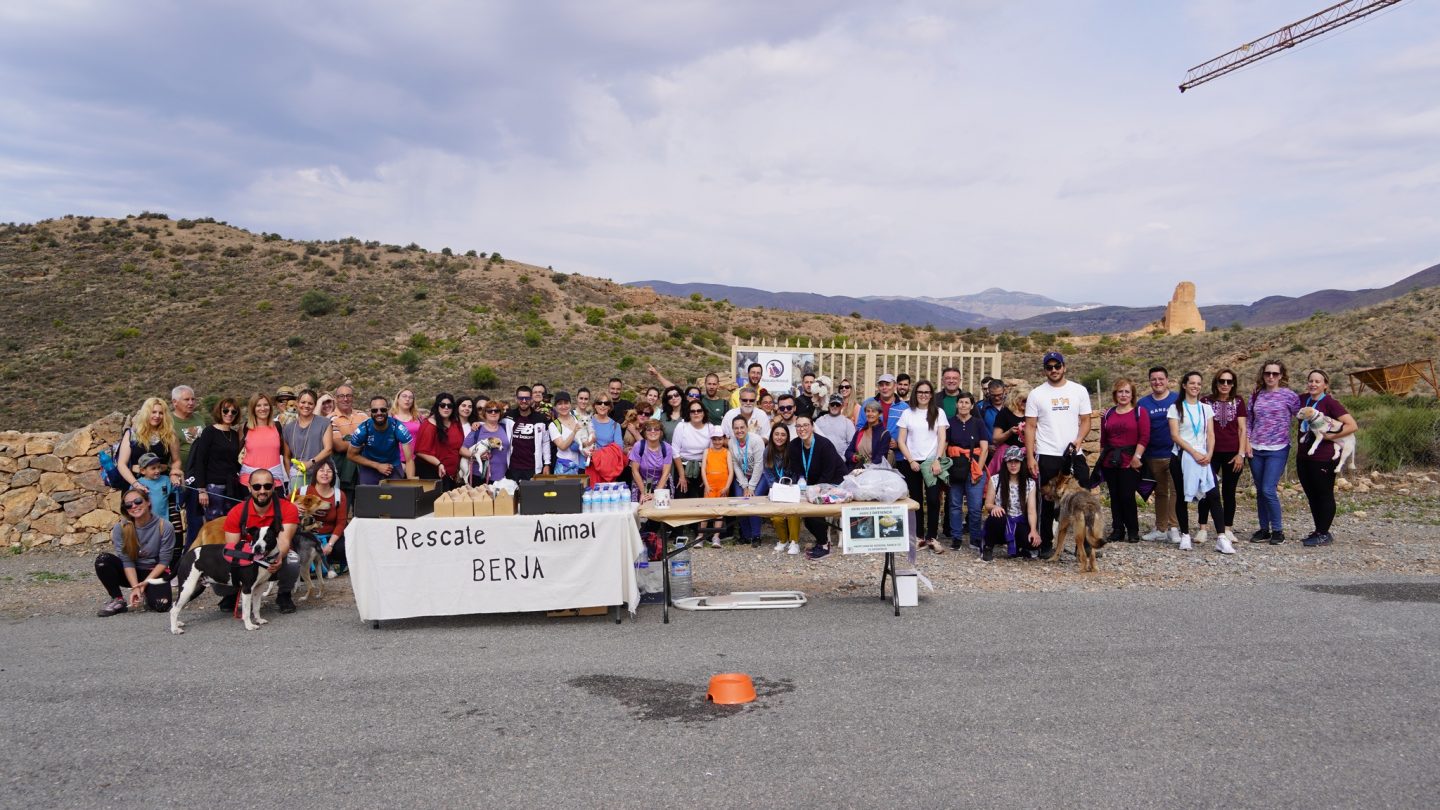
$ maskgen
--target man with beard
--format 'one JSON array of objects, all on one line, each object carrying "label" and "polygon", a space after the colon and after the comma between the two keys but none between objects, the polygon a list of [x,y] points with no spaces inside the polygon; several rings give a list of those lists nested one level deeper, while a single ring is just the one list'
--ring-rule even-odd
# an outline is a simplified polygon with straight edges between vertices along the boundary
[{"label": "man with beard", "polygon": [[[272,577],[278,575],[279,590],[276,601],[280,613],[287,614],[294,613],[296,608],[292,598],[292,593],[299,576],[299,557],[290,550],[299,522],[299,514],[294,504],[282,497],[277,497],[272,473],[267,469],[257,469],[250,474],[249,499],[233,507],[224,519],[225,543],[233,546],[248,530],[270,527],[269,540],[275,551],[266,558],[274,560],[269,566]],[[235,586],[217,585],[215,590],[229,589],[230,593],[223,595],[219,606],[221,610],[233,611],[236,598]],[[258,599],[262,595],[257,593],[253,596]]]},{"label": "man with beard", "polygon": [[[1090,478],[1080,445],[1089,432],[1092,410],[1088,390],[1080,384],[1066,380],[1066,360],[1060,352],[1049,351],[1042,360],[1047,382],[1034,388],[1027,397],[1025,409],[1025,447],[1030,475],[1040,487],[1061,473],[1071,473],[1083,484]],[[1040,557],[1049,557],[1053,547],[1054,523],[1059,505],[1042,497],[1040,507]],[[1076,447],[1071,469],[1065,469],[1065,452],[1070,445]]]},{"label": "man with beard", "polygon": [[548,426],[550,420],[536,409],[531,388],[522,386],[516,389],[516,406],[508,415],[513,423],[511,430],[511,453],[506,473],[507,477],[518,482],[530,480],[537,474],[549,474],[551,465]]},{"label": "man with beard", "polygon": [[386,478],[405,478],[405,470],[399,446],[408,443],[413,439],[404,425],[389,418],[389,400],[382,396],[372,397],[370,404],[370,418],[361,424],[347,440],[349,446],[347,457],[359,467],[359,484],[374,485]]},{"label": "man with beard", "polygon": [[733,424],[737,417],[743,418],[747,424],[749,434],[763,438],[769,436],[771,431],[771,422],[768,416],[756,406],[758,395],[752,390],[746,388],[739,391],[739,406],[731,409],[722,417],[722,428],[730,440],[735,439]]},{"label": "man with beard", "polygon": [[[740,406],[740,390],[750,390],[756,393],[757,398],[769,392],[760,387],[760,383],[763,376],[763,366],[757,362],[752,362],[747,367],[747,384],[731,394],[730,403],[732,409]],[[728,418],[722,427],[728,427]]]}]

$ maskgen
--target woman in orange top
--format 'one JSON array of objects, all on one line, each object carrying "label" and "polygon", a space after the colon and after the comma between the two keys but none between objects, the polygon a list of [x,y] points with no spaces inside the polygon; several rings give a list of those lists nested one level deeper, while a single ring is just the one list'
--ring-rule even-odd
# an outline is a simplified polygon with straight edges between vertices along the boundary
[{"label": "woman in orange top", "polygon": [[[733,480],[733,470],[729,462],[729,453],[724,432],[718,426],[710,425],[709,429],[710,435],[710,445],[706,450],[702,464],[702,473],[705,489],[704,498],[720,498],[727,497]],[[708,529],[711,533],[711,546],[721,547],[720,535],[723,530],[724,523],[723,519],[717,519],[710,524]]]}]

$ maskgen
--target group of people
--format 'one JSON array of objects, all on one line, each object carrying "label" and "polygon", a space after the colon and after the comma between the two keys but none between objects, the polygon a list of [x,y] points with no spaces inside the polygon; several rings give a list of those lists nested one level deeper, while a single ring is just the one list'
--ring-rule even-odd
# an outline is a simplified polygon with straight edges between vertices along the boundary
[{"label": "group of people", "polygon": [[[206,521],[225,516],[227,541],[251,527],[281,525],[277,560],[280,611],[294,611],[290,593],[299,574],[297,556],[289,552],[299,517],[290,499],[313,491],[331,505],[316,532],[331,570],[344,572],[343,528],[358,486],[390,478],[435,478],[445,488],[553,474],[585,474],[594,482],[626,481],[644,503],[662,488],[678,497],[764,497],[776,483],[837,484],[855,470],[895,469],[920,507],[915,517],[916,546],[940,554],[969,545],[987,562],[1001,546],[1009,557],[1033,559],[1051,554],[1056,506],[1037,494],[1047,480],[1063,473],[1109,490],[1112,542],[1141,540],[1138,498],[1153,497],[1155,527],[1143,538],[1175,542],[1182,550],[1207,541],[1206,523],[1214,523],[1217,552],[1234,554],[1235,490],[1247,464],[1258,492],[1259,524],[1251,542],[1284,543],[1285,529],[1277,488],[1297,434],[1296,467],[1315,524],[1305,546],[1331,543],[1338,441],[1356,430],[1356,421],[1330,393],[1328,374],[1318,369],[1307,374],[1304,396],[1292,390],[1282,361],[1263,362],[1247,398],[1230,368],[1213,373],[1207,394],[1201,372],[1185,372],[1175,392],[1165,367],[1150,368],[1145,397],[1127,377],[1113,382],[1111,407],[1099,416],[1100,450],[1093,469],[1082,448],[1094,418],[1089,391],[1066,377],[1065,357],[1050,351],[1042,359],[1045,381],[1032,388],[987,377],[976,394],[961,389],[961,371],[947,367],[937,383],[884,372],[866,397],[846,378],[827,390],[806,373],[793,391],[766,391],[759,363],[748,365],[743,383],[727,393],[713,372],[698,386],[681,387],[650,366],[655,381],[631,400],[618,376],[602,388],[552,392],[543,384],[518,387],[510,399],[437,393],[425,411],[411,389],[372,397],[359,408],[349,383],[325,393],[283,386],[274,394],[222,398],[204,415],[190,386],[177,386],[169,399],[147,398],[123,431],[115,462],[125,484],[122,519],[112,531],[113,551],[98,556],[95,571],[112,599],[100,613],[109,616],[146,602],[156,610],[167,605],[176,561]],[[813,539],[805,555],[818,560],[831,553],[829,529],[821,518],[773,519],[777,553],[801,554],[801,523]],[[1290,428],[1307,405],[1340,429],[1322,436],[1302,421],[1296,435]],[[761,544],[761,520],[744,518],[734,525],[741,543]],[[1197,502],[1197,531],[1191,535],[1187,504]],[[720,523],[708,528],[713,544],[720,545]]]}]

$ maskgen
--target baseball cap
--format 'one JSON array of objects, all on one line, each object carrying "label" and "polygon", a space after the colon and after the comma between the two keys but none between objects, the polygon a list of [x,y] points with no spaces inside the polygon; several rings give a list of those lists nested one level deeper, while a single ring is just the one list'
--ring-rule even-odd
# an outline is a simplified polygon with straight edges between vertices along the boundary
[{"label": "baseball cap", "polygon": [[141,455],[137,463],[138,466],[143,469],[153,464],[158,464],[162,463],[157,454],[148,452]]},{"label": "baseball cap", "polygon": [[1008,462],[1014,460],[1018,460],[1022,461],[1026,458],[1024,448],[1014,445],[1006,447],[1004,454],[1004,461]]},{"label": "baseball cap", "polygon": [[897,381],[894,375],[889,373],[884,373],[877,379],[877,383],[887,383],[885,382],[893,383]]},{"label": "baseball cap", "polygon": [[843,405],[844,401],[843,397],[839,395],[831,395],[828,400],[828,405]]},{"label": "baseball cap", "polygon": [[1059,351],[1049,351],[1042,357],[1042,365],[1049,363],[1053,361],[1059,362],[1062,366],[1066,364],[1064,356]]}]

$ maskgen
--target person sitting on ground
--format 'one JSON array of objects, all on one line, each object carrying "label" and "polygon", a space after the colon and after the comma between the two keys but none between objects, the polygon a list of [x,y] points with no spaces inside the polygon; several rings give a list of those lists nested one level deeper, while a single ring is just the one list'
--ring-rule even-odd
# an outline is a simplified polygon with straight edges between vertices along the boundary
[{"label": "person sitting on ground", "polygon": [[203,520],[207,521],[222,517],[228,509],[230,503],[237,502],[243,494],[239,484],[239,426],[240,407],[234,398],[226,397],[217,402],[212,411],[212,423],[204,430],[191,448],[190,461],[186,474],[197,491],[197,497],[203,510]]},{"label": "person sitting on ground", "polygon": [[359,467],[359,484],[376,485],[383,479],[408,477],[400,448],[411,441],[409,430],[403,425],[389,418],[389,402],[384,396],[375,396],[370,401],[370,417],[350,436],[346,437],[349,447],[348,458]]},{"label": "person sitting on ground", "polygon": [[838,451],[843,451],[850,446],[857,430],[855,423],[844,416],[842,412],[844,401],[840,395],[832,395],[828,400],[826,413],[813,420],[816,433],[828,439]]},{"label": "person sitting on ground", "polygon": [[182,481],[178,438],[174,428],[171,412],[164,401],[157,397],[149,397],[142,403],[120,443],[116,462],[119,473],[129,486],[134,486],[138,479],[137,461],[145,453],[153,453],[170,468],[172,483],[178,486]]},{"label": "person sitting on ground", "polygon": [[511,447],[511,427],[508,419],[502,418],[507,404],[500,400],[487,400],[482,409],[483,421],[463,441],[460,455],[471,460],[471,484],[487,484],[504,479],[507,473]]},{"label": "person sitting on ground", "polygon": [[[1019,446],[1011,446],[1004,449],[1002,465],[998,474],[991,477],[983,509],[986,515],[984,545],[982,549],[982,561],[993,561],[993,549],[996,545],[1005,544],[1009,558],[1034,559],[1032,551],[1040,546],[1041,538],[1036,525],[1038,518],[1036,486],[1024,468],[1026,459],[1025,450]],[[1022,544],[1027,542],[1031,551],[1027,552]]]},{"label": "person sitting on ground", "polygon": [[[170,523],[155,516],[152,510],[149,491],[141,486],[124,491],[121,503],[123,511],[122,519],[112,528],[111,537],[113,551],[99,554],[94,563],[97,576],[111,599],[97,614],[101,617],[109,617],[144,604],[151,611],[168,611],[171,604],[170,566],[176,554],[176,533]],[[128,604],[122,593],[122,587],[130,589]]]},{"label": "person sitting on ground", "polygon": [[313,483],[300,489],[299,496],[312,492],[331,504],[319,519],[314,528],[315,535],[320,544],[330,578],[347,573],[348,567],[345,553],[344,534],[348,519],[349,504],[343,492],[338,489],[336,469],[331,459],[325,459],[318,463],[311,477]]},{"label": "person sitting on ground", "polygon": [[[227,515],[224,526],[226,546],[232,546],[239,542],[242,532],[269,527],[271,532],[274,553],[266,556],[274,561],[269,567],[272,577],[277,574],[278,590],[276,604],[281,614],[295,613],[296,608],[292,596],[294,587],[299,577],[299,556],[292,551],[292,543],[299,524],[299,513],[294,504],[278,493],[276,484],[269,471],[262,469],[251,473],[249,484],[249,497],[233,507]],[[217,592],[229,590],[223,597],[219,607],[225,611],[233,611],[236,598],[235,586],[216,586]]]},{"label": "person sitting on ground", "polygon": [[845,460],[849,472],[870,468],[893,469],[889,459],[892,437],[885,427],[881,402],[872,398],[865,401],[863,411],[865,420],[852,438],[845,451]]},{"label": "person sitting on ground", "polygon": [[[798,483],[804,481],[808,487],[823,484],[839,485],[847,472],[839,453],[829,441],[815,435],[812,420],[807,417],[798,417],[796,421],[797,438],[790,442],[787,452],[786,470],[790,478]],[[818,560],[831,553],[826,520],[820,517],[806,517],[802,522],[816,541],[808,553],[809,559]]]}]

